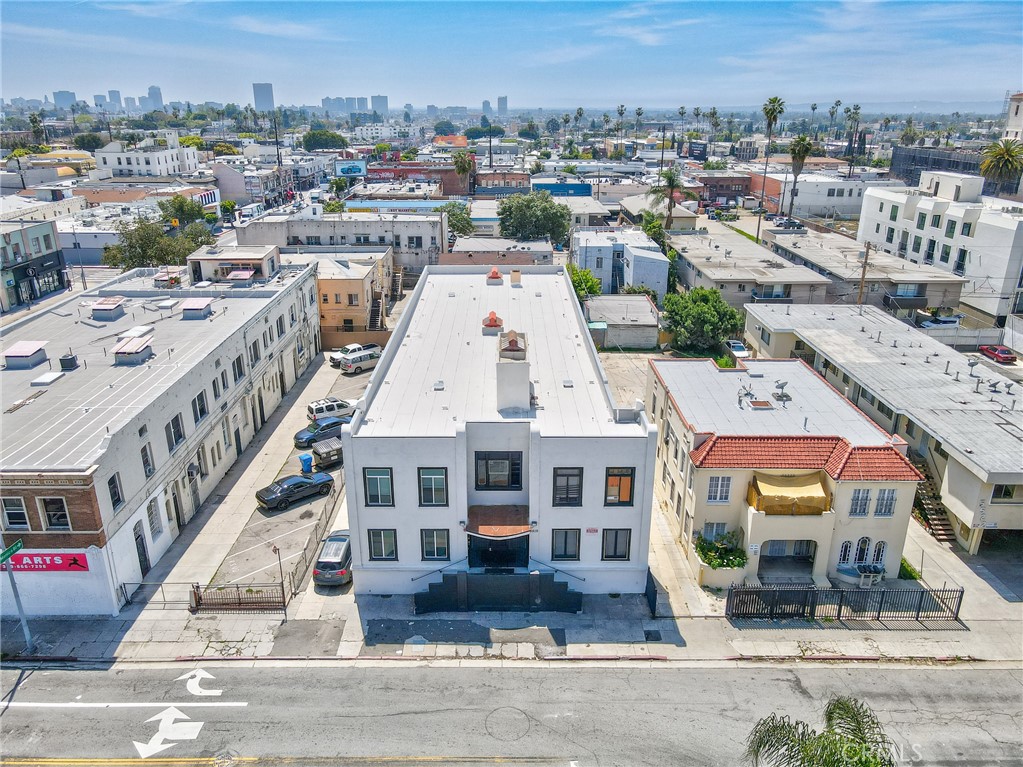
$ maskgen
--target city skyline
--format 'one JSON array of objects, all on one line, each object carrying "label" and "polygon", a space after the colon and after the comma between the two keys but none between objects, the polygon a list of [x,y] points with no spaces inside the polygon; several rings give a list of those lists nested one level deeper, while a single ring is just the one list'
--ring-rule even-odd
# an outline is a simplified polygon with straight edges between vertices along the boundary
[{"label": "city skyline", "polygon": [[[473,5],[470,20],[462,3],[257,3],[143,2],[131,3],[5,3],[2,45],[3,97],[36,98],[64,89],[91,103],[91,95],[115,87],[123,93],[145,94],[154,81],[162,85],[164,101],[252,103],[252,82],[272,82],[277,104],[316,105],[325,96],[387,94],[391,105],[463,105],[478,111],[482,100],[508,95],[510,108],[623,103],[652,110],[679,105],[754,105],[775,94],[794,105],[803,103],[964,102],[998,103],[1018,82],[991,78],[991,72],[1019,73],[1023,67],[1019,41],[1023,28],[1016,3],[832,2],[726,3],[707,8],[680,3],[492,3]],[[387,27],[389,44],[371,64],[357,78],[347,79],[353,45],[367,39],[368,30]],[[500,29],[502,45],[487,47],[487,66],[473,62],[474,32]],[[195,79],[196,68],[238,74]],[[464,44],[435,44],[447,38],[464,40]],[[196,24],[215,14],[217,25]],[[310,68],[328,76],[309,78]],[[101,48],[104,57],[86,55]],[[152,40],[154,26],[163,36]]]}]

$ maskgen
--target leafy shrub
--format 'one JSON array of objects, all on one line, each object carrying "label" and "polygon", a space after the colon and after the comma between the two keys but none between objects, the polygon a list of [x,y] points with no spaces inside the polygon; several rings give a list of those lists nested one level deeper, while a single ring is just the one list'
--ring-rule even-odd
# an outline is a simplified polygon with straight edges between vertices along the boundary
[{"label": "leafy shrub", "polygon": [[747,562],[747,554],[738,544],[738,535],[734,532],[729,532],[712,541],[699,534],[696,538],[696,550],[700,558],[705,564],[713,569],[724,568],[743,568]]},{"label": "leafy shrub", "polygon": [[904,557],[901,560],[898,577],[899,579],[912,580],[919,580],[920,574]]}]

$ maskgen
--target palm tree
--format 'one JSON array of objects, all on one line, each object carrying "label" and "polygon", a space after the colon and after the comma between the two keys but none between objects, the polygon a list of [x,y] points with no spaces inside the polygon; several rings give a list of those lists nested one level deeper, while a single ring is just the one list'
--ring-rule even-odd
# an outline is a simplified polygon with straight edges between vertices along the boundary
[{"label": "palm tree", "polygon": [[811,114],[811,121],[813,132],[813,137],[815,141],[817,138],[817,131],[815,123],[815,114],[818,109],[818,104],[813,102],[810,106]]},{"label": "palm tree", "polygon": [[854,104],[851,109],[847,108],[847,115],[852,124],[852,129],[849,134],[849,143],[848,148],[849,152],[849,170],[848,177],[851,178],[857,150],[859,143],[859,127],[861,115],[861,109],[859,104]]},{"label": "palm tree", "polygon": [[637,133],[642,133],[642,117],[644,113],[644,107],[638,107],[635,109],[636,123],[636,127]]},{"label": "palm tree", "polygon": [[693,115],[696,121],[696,129],[699,134],[700,127],[700,118],[703,113],[702,109],[699,107],[695,107],[693,110]]},{"label": "palm tree", "polygon": [[573,116],[576,131],[578,131],[578,124],[582,119],[585,113],[583,107],[578,107],[575,112],[574,117]]},{"label": "palm tree", "polygon": [[471,192],[469,188],[468,180],[475,167],[473,159],[465,152],[458,152],[453,157],[453,163],[456,174],[465,181],[467,190]]},{"label": "palm tree", "polygon": [[677,111],[680,118],[682,125],[682,129],[684,133],[684,124],[685,118],[687,111],[685,106],[680,106]]},{"label": "palm tree", "polygon": [[814,147],[813,143],[805,134],[799,136],[791,142],[789,149],[792,163],[792,170],[794,178],[790,198],[788,212],[788,216],[791,217],[798,178],[803,169],[806,160],[810,155]]},{"label": "palm tree", "polygon": [[721,123],[716,107],[712,107],[707,113],[708,120],[711,130],[710,141],[713,142],[716,138],[717,133]]},{"label": "palm tree", "polygon": [[617,106],[616,112],[619,118],[618,123],[618,136],[619,144],[621,144],[622,138],[622,131],[624,124],[624,116],[626,112],[626,107],[623,103]]},{"label": "palm tree", "polygon": [[565,113],[562,117],[562,121],[564,128],[566,139],[567,137],[567,132],[568,126],[572,119],[569,113]]},{"label": "palm tree", "polygon": [[666,203],[667,211],[664,226],[665,232],[671,229],[673,210],[676,204],[675,194],[683,192],[683,184],[682,177],[678,170],[672,166],[659,172],[660,182],[652,186],[647,192],[647,196]]},{"label": "palm tree", "polygon": [[746,740],[745,762],[755,767],[768,764],[772,767],[840,767],[853,764],[862,767],[895,767],[894,745],[876,715],[867,705],[855,699],[846,697],[834,697],[828,703],[824,712],[825,730],[817,732],[804,722],[791,720],[788,716],[773,714],[757,721]]},{"label": "palm tree", "polygon": [[892,117],[886,116],[881,120],[883,132],[886,134],[892,122]]},{"label": "palm tree", "polygon": [[605,137],[608,135],[611,122],[611,118],[609,114],[605,112],[602,116],[602,120],[604,127]]},{"label": "palm tree", "polygon": [[[765,152],[765,165],[760,203],[758,207],[760,211],[764,210],[764,203],[766,195],[766,182],[773,129],[785,110],[784,101],[779,97],[771,97],[764,104],[762,108],[766,123],[767,135],[767,144]],[[758,243],[763,211],[758,216],[756,239]]]},{"label": "palm tree", "polygon": [[983,160],[980,165],[980,173],[987,179],[998,184],[1018,183],[1023,173],[1023,143],[1013,139],[1003,139],[985,147],[982,151]]}]

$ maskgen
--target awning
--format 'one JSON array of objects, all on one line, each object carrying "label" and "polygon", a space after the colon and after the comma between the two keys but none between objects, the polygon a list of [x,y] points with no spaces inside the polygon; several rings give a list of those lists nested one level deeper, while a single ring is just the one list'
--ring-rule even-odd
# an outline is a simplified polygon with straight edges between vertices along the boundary
[{"label": "awning", "polygon": [[497,505],[495,506],[470,506],[468,512],[468,521],[465,529],[468,534],[480,537],[494,539],[512,538],[530,533],[529,513],[528,506],[514,505]]},{"label": "awning", "polygon": [[829,509],[829,497],[822,484],[819,471],[814,473],[795,477],[781,477],[755,473],[754,486],[759,497],[755,499],[755,508],[766,513],[791,514],[821,514]]}]

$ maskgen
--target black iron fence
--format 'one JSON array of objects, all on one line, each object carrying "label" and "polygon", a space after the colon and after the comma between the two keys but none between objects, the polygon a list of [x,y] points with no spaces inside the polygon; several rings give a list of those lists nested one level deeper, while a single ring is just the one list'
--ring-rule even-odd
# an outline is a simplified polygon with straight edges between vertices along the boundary
[{"label": "black iron fence", "polygon": [[197,584],[193,585],[190,609],[195,613],[232,611],[237,612],[250,612],[285,611],[287,603],[285,587],[284,583],[248,583],[245,584],[201,586]]},{"label": "black iron fence", "polygon": [[729,588],[726,604],[726,616],[735,619],[782,619],[887,621],[914,620],[919,621],[958,620],[964,592],[964,588],[920,589],[880,589],[858,590],[832,588],[826,589],[804,586],[733,586]]}]

